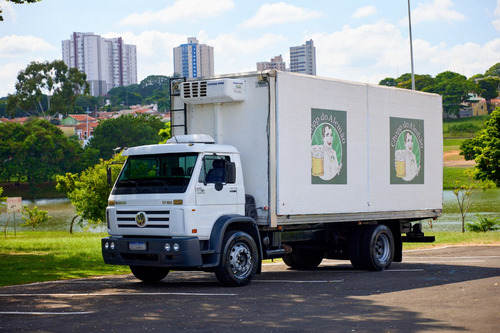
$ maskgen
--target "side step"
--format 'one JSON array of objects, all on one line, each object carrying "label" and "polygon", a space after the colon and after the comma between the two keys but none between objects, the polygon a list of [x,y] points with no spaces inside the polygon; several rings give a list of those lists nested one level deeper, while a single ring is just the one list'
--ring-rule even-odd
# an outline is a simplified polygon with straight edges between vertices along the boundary
[{"label": "side step", "polygon": [[412,242],[431,243],[435,241],[435,236],[425,236],[423,232],[422,231],[422,227],[420,223],[417,223],[412,226],[411,231],[406,233],[406,236],[402,236],[402,241],[405,242]]}]

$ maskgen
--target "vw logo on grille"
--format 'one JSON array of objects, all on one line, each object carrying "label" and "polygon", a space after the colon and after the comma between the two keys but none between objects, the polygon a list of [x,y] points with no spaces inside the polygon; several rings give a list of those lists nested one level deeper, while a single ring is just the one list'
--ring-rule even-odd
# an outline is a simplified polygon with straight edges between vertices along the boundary
[{"label": "vw logo on grille", "polygon": [[135,217],[135,220],[138,227],[143,227],[145,226],[147,221],[147,217],[145,212],[138,212]]}]

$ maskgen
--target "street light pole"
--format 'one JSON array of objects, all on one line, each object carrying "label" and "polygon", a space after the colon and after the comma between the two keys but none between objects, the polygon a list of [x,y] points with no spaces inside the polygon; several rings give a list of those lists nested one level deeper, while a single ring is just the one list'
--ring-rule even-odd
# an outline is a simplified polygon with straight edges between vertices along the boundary
[{"label": "street light pole", "polygon": [[411,76],[412,86],[412,90],[415,90],[415,81],[414,72],[413,53],[412,38],[411,19],[410,0],[408,0],[408,8],[409,28],[409,35],[410,45],[411,65]]}]

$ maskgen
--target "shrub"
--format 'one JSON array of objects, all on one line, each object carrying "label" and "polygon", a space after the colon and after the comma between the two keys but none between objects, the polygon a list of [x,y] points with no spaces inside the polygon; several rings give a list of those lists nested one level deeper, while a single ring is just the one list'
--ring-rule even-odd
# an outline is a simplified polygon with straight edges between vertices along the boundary
[{"label": "shrub", "polygon": [[493,218],[488,218],[481,215],[478,215],[478,220],[473,223],[467,223],[466,227],[468,231],[473,232],[484,232],[498,230],[500,229],[500,221],[497,220],[499,219]]}]

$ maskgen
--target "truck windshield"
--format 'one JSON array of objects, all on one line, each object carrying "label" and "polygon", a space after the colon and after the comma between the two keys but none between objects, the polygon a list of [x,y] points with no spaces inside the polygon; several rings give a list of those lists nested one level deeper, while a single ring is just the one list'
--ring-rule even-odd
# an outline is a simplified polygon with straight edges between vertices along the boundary
[{"label": "truck windshield", "polygon": [[152,193],[182,193],[186,191],[198,156],[196,153],[175,153],[177,154],[149,155],[130,156],[127,160],[121,172],[113,190],[112,194],[129,194]]}]

